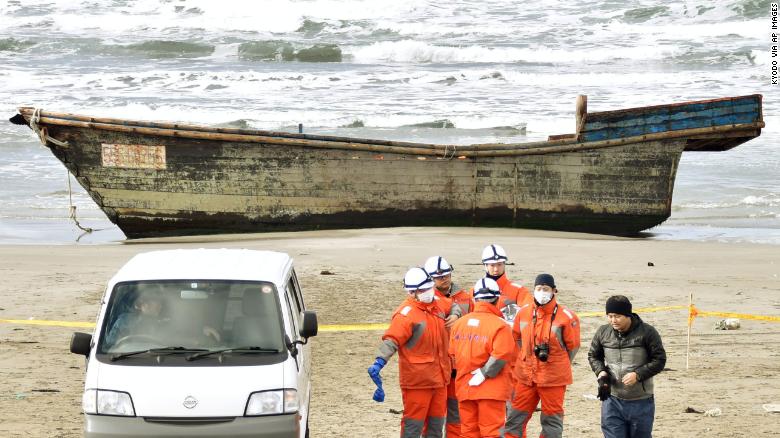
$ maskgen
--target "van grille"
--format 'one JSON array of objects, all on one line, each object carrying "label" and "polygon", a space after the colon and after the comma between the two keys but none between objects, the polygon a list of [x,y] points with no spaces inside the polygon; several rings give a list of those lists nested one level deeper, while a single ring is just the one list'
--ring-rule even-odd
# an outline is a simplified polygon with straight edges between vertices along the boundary
[{"label": "van grille", "polygon": [[231,422],[235,420],[235,417],[143,417],[144,421],[152,423],[160,423],[178,425],[199,425],[223,423]]}]

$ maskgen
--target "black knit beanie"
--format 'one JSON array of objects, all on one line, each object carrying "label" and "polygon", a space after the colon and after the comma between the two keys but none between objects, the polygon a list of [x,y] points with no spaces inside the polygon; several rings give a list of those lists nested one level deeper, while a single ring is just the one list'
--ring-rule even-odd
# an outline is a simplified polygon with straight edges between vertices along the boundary
[{"label": "black knit beanie", "polygon": [[610,296],[606,302],[606,312],[607,314],[611,313],[623,315],[631,317],[632,313],[632,305],[628,298],[624,296],[620,295]]},{"label": "black knit beanie", "polygon": [[534,286],[541,285],[545,285],[549,286],[554,289],[556,288],[555,283],[553,276],[549,274],[544,273],[537,275],[537,276],[534,283]]}]

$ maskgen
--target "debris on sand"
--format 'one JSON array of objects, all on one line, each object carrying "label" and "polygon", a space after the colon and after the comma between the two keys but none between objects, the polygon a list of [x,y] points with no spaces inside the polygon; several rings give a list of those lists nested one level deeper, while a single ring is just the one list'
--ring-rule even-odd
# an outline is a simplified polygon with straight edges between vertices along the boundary
[{"label": "debris on sand", "polygon": [[722,413],[721,409],[716,407],[705,411],[703,415],[709,417],[716,417],[721,415]]},{"label": "debris on sand", "polygon": [[780,413],[780,404],[763,404],[762,406],[764,410],[770,413]]},{"label": "debris on sand", "polygon": [[715,330],[736,330],[740,328],[740,320],[737,318],[729,318],[720,320],[715,323]]},{"label": "debris on sand", "polygon": [[322,270],[320,273],[320,275],[337,275],[333,272],[328,270]]},{"label": "debris on sand", "polygon": [[705,412],[696,409],[692,407],[687,407],[684,412],[687,413],[691,413],[702,414]]}]

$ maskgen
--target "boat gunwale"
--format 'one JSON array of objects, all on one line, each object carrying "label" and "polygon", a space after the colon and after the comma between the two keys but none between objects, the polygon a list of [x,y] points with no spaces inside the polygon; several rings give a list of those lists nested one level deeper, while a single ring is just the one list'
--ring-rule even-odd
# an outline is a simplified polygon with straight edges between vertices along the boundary
[{"label": "boat gunwale", "polygon": [[[723,133],[733,131],[745,131],[745,136],[754,137],[759,134],[752,131],[762,129],[765,125],[763,121],[743,124],[734,124],[668,131],[614,139],[584,142],[575,138],[522,143],[455,145],[441,145],[332,137],[349,141],[315,139],[283,136],[220,132],[220,128],[213,128],[195,125],[196,130],[187,129],[184,125],[176,125],[181,129],[158,128],[115,123],[87,122],[75,118],[101,120],[84,116],[68,115],[76,117],[50,117],[49,114],[66,114],[42,112],[38,124],[68,126],[76,128],[95,129],[137,134],[219,141],[246,142],[331,149],[341,149],[429,156],[440,156],[445,159],[460,158],[538,155],[614,147],[628,144],[671,139],[679,139],[702,135]],[[24,107],[18,109],[28,122],[32,116],[33,108]],[[123,122],[137,122],[129,119]],[[270,131],[251,131],[265,133]]]},{"label": "boat gunwale", "polygon": [[[235,134],[257,136],[262,136],[308,140],[343,142],[363,144],[376,144],[381,145],[436,149],[450,149],[454,146],[459,149],[482,148],[505,144],[503,143],[491,143],[464,145],[455,145],[397,141],[351,137],[307,134],[265,130],[217,127],[205,125],[189,124],[110,118],[102,118],[69,113],[47,111],[41,110],[39,115],[43,118],[68,120],[133,127],[137,127],[194,131],[221,134]],[[538,144],[563,144],[570,143],[574,141],[566,139],[557,141],[545,141],[522,143],[512,143],[516,145],[528,145],[532,147]],[[37,108],[29,107],[19,107],[18,111],[28,120]]]}]

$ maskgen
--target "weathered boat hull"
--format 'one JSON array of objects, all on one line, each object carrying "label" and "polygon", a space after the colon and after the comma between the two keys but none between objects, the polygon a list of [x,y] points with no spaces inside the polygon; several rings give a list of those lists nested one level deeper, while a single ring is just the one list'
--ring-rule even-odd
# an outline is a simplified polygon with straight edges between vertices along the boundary
[{"label": "weathered boat hull", "polygon": [[[652,129],[616,137],[611,133],[632,119],[660,120],[657,111],[646,117],[637,112],[598,118],[598,113],[589,116],[576,138],[519,145],[493,145],[449,147],[238,130],[213,130],[209,128],[80,118],[44,114],[35,119],[29,110],[21,110],[58,159],[63,162],[104,212],[130,238],[176,235],[399,226],[482,226],[515,227],[629,235],[657,225],[669,217],[675,177],[682,151],[706,144],[709,149],[726,148],[756,136],[762,127],[759,95],[757,112],[731,124],[738,127],[728,132],[717,125],[691,127],[685,136]],[[755,98],[744,104],[756,111]]]}]

